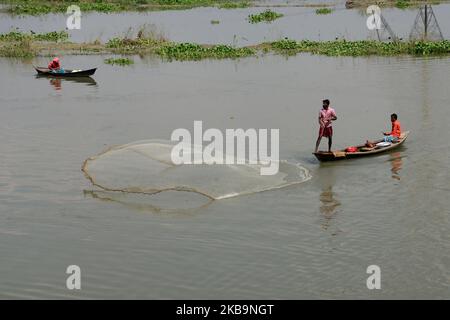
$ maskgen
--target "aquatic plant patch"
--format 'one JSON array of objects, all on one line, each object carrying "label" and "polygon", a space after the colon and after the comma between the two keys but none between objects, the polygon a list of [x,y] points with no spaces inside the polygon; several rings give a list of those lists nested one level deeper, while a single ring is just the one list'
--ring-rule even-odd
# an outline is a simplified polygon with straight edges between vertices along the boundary
[{"label": "aquatic plant patch", "polygon": [[250,6],[250,3],[246,2],[242,2],[236,1],[238,2],[232,1],[230,2],[226,2],[217,6],[221,9],[233,9],[246,8]]},{"label": "aquatic plant patch", "polygon": [[320,9],[316,9],[316,11],[315,11],[317,15],[325,15],[330,14],[332,13],[332,9],[328,8],[318,8]]},{"label": "aquatic plant patch", "polygon": [[403,9],[407,8],[411,6],[411,4],[409,0],[397,0],[395,3],[395,7],[400,8],[398,9]]},{"label": "aquatic plant patch", "polygon": [[53,42],[64,41],[68,39],[69,35],[66,31],[59,31],[61,32],[56,31],[45,33],[36,33],[32,32],[26,33],[18,31],[12,31],[5,34],[0,34],[0,41],[21,41],[27,39],[38,41],[49,41]]},{"label": "aquatic plant patch", "polygon": [[252,14],[248,16],[248,20],[249,22],[255,24],[253,23],[267,22],[271,22],[283,16],[283,14],[275,12],[269,9],[265,10],[265,11],[258,14]]},{"label": "aquatic plant patch", "polygon": [[128,58],[109,58],[104,60],[104,63],[114,65],[125,66],[134,64],[134,61]]},{"label": "aquatic plant patch", "polygon": [[293,54],[301,52],[310,52],[316,54],[321,54],[331,56],[359,56],[376,55],[389,56],[405,54],[416,55],[435,55],[450,54],[450,41],[448,40],[433,42],[414,41],[406,42],[383,42],[366,40],[354,41],[339,40],[322,42],[305,40],[299,41],[285,39],[269,43],[270,48],[280,53],[289,54]]},{"label": "aquatic plant patch", "polygon": [[227,45],[222,45],[204,46],[192,43],[170,43],[157,48],[155,52],[159,55],[170,60],[198,60],[208,58],[222,59],[227,58],[237,58],[250,56],[256,53],[254,49],[246,47],[237,48]]}]

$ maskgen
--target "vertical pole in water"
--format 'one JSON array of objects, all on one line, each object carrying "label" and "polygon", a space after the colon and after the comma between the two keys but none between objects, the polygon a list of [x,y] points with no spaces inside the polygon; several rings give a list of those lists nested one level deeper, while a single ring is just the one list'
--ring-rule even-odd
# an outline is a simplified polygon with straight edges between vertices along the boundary
[{"label": "vertical pole in water", "polygon": [[428,5],[425,5],[425,10],[424,27],[424,37],[425,41],[427,39],[428,19]]},{"label": "vertical pole in water", "polygon": [[372,10],[372,14],[374,18],[374,22],[375,28],[377,35],[379,41],[381,41],[380,35],[379,33],[378,26],[376,18],[375,12],[376,11]]}]

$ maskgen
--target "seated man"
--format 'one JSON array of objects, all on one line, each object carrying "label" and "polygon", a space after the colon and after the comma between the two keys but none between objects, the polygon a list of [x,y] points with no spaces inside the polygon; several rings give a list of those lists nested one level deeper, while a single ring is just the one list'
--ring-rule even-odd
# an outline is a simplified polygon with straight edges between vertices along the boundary
[{"label": "seated man", "polygon": [[384,138],[384,142],[396,142],[400,139],[401,133],[401,127],[400,123],[397,119],[397,114],[393,113],[392,115],[391,113],[391,119],[392,127],[391,132],[388,133],[386,132],[383,133],[385,137]]},{"label": "seated man", "polygon": [[55,57],[48,65],[48,70],[49,68],[52,72],[61,73],[59,72],[63,73],[65,71],[61,68],[59,58]]},{"label": "seated man", "polygon": [[[400,139],[401,133],[401,128],[400,123],[397,119],[397,115],[395,113],[391,115],[392,128],[391,132],[387,133],[383,132],[384,137],[385,136],[381,141],[395,143]],[[365,147],[368,148],[375,148],[377,143],[376,141],[372,141],[366,140]]]}]

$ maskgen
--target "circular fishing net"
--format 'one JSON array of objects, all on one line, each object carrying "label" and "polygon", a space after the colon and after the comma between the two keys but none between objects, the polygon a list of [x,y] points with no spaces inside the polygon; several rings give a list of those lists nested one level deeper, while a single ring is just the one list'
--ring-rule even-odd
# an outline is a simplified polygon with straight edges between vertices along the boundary
[{"label": "circular fishing net", "polygon": [[[279,171],[274,175],[260,175],[262,165],[238,164],[188,164],[176,165],[172,162],[171,155],[172,149],[178,142],[159,140],[147,140],[111,148],[96,156],[89,158],[84,162],[82,170],[93,185],[108,191],[119,191],[129,193],[152,194],[160,193],[164,191],[183,191],[197,193],[214,200],[227,198],[270,190],[304,182],[310,178],[308,170],[298,165],[283,161],[279,163]],[[192,155],[203,150],[197,146],[191,149]]]}]

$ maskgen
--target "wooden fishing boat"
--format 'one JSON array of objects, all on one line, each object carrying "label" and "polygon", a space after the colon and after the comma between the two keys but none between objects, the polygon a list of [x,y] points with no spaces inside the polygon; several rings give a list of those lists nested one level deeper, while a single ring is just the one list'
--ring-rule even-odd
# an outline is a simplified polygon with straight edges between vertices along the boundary
[{"label": "wooden fishing boat", "polygon": [[[406,131],[401,134],[400,138],[397,143],[392,143],[387,146],[376,146],[373,148],[368,148],[364,145],[357,146],[358,151],[354,152],[346,152],[345,149],[331,152],[320,151],[316,153],[313,153],[319,161],[334,161],[339,160],[356,158],[374,155],[381,153],[387,152],[387,151],[395,149],[402,145],[408,136],[410,131]],[[382,140],[378,140],[374,142],[377,143],[384,141]]]},{"label": "wooden fishing boat", "polygon": [[78,70],[64,69],[64,72],[60,73],[56,72],[52,72],[50,69],[42,67],[35,67],[36,72],[37,71],[38,75],[45,75],[55,77],[86,77],[90,76],[94,74],[97,68],[90,69],[86,70]]}]

